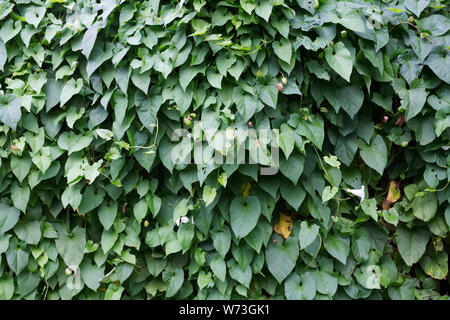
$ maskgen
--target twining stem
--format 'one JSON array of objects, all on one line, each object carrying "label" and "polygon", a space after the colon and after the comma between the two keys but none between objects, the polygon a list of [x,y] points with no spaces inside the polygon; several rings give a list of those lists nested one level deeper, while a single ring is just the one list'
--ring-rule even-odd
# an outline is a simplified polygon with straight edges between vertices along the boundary
[{"label": "twining stem", "polygon": [[152,149],[157,143],[158,136],[159,132],[159,127],[158,118],[156,118],[156,130],[154,142],[151,146],[129,146],[129,148],[140,149]]},{"label": "twining stem", "polygon": [[[423,34],[423,33],[417,26],[412,23],[408,21],[401,21],[394,25],[394,27],[400,24],[407,24],[411,26],[416,29],[419,33]],[[436,46],[438,46],[439,45],[435,42],[427,35],[425,38],[426,39],[431,43]],[[445,49],[448,50],[450,49]],[[392,28],[391,29],[392,31]]]},{"label": "twining stem", "polygon": [[311,144],[313,147],[319,160],[320,164],[320,165],[322,169],[330,180],[331,180],[331,178],[329,174],[325,168],[323,164],[320,156],[318,152],[316,146],[315,148],[314,144]]},{"label": "twining stem", "polygon": [[319,247],[317,251],[310,262],[308,264],[306,267],[307,270],[310,266],[315,260],[322,246],[322,236],[321,238],[320,233],[318,233],[319,238],[320,242]]}]

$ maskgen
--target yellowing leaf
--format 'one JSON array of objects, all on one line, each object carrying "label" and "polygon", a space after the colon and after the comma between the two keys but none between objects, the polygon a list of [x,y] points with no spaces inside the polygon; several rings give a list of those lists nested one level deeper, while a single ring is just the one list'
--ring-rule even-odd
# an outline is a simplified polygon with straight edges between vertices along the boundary
[{"label": "yellowing leaf", "polygon": [[291,216],[285,214],[280,212],[280,218],[278,222],[273,228],[274,231],[285,239],[287,239],[291,233],[292,231],[293,220]]},{"label": "yellowing leaf", "polygon": [[251,183],[249,182],[247,183],[242,185],[241,188],[241,194],[244,196],[242,197],[247,197],[250,191],[251,187]]},{"label": "yellowing leaf", "polygon": [[386,198],[383,202],[382,205],[383,210],[387,210],[391,208],[392,204],[396,202],[400,199],[401,195],[400,189],[399,187],[399,183],[393,180],[389,183],[389,187],[388,194]]}]

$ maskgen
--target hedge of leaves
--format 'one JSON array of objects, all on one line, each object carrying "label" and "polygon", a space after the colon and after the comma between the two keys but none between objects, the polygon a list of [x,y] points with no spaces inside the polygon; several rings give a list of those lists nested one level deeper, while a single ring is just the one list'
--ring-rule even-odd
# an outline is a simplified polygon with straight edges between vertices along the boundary
[{"label": "hedge of leaves", "polygon": [[[1,0],[0,13],[0,299],[447,299],[450,213],[450,96],[449,17],[445,1],[236,0],[137,1],[111,0]],[[216,136],[230,128],[279,130],[280,148],[279,171],[274,175],[261,175],[263,164],[175,163],[171,156],[177,145],[170,137],[177,128],[190,129],[201,119],[205,133],[195,137],[210,157]],[[248,148],[247,142],[238,139],[230,148]],[[269,157],[272,151],[259,147]]]}]

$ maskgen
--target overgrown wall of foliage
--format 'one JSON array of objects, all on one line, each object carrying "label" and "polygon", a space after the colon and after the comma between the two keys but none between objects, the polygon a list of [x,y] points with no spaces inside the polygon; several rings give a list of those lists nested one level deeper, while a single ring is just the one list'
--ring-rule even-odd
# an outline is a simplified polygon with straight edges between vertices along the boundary
[{"label": "overgrown wall of foliage", "polygon": [[[1,0],[0,9],[0,299],[382,299],[425,299],[446,298],[450,217],[450,128],[450,104],[449,19],[445,1],[225,0],[221,1],[27,0]],[[252,138],[262,156],[256,163],[177,163],[172,155],[189,151],[170,139],[179,128],[185,128],[202,148],[203,159],[210,159],[215,147],[220,152],[249,148]],[[268,147],[259,132],[278,128],[279,148],[279,170],[273,175],[261,174],[276,150]],[[220,134],[234,137],[232,127],[249,133],[249,139],[236,139],[224,146],[216,143]],[[201,131],[191,130],[201,121]]]}]

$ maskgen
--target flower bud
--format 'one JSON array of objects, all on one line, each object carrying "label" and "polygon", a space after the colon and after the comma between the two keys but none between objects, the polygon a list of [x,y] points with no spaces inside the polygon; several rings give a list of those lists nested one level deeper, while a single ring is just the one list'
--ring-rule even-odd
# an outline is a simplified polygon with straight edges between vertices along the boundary
[{"label": "flower bud", "polygon": [[281,80],[282,84],[285,85],[286,85],[288,81],[286,77],[283,77]]},{"label": "flower bud", "polygon": [[68,267],[67,266],[65,270],[65,274],[68,278],[68,276],[72,275],[72,270]]},{"label": "flower bud", "polygon": [[282,83],[278,83],[277,86],[277,87],[280,93],[283,89],[283,87]]},{"label": "flower bud", "polygon": [[341,37],[344,38],[347,36],[347,32],[348,31],[344,30],[342,31],[341,32]]},{"label": "flower bud", "polygon": [[403,147],[407,147],[408,145],[408,141],[403,141],[405,142],[402,142],[401,146]]},{"label": "flower bud", "polygon": [[149,224],[148,220],[145,220],[144,223],[144,227],[148,227],[149,225]]},{"label": "flower bud", "polygon": [[256,74],[257,77],[262,77],[263,74],[261,69],[259,69]]},{"label": "flower bud", "polygon": [[188,116],[187,118],[183,118],[183,123],[184,121],[185,125],[190,126],[192,122],[191,121]]}]

